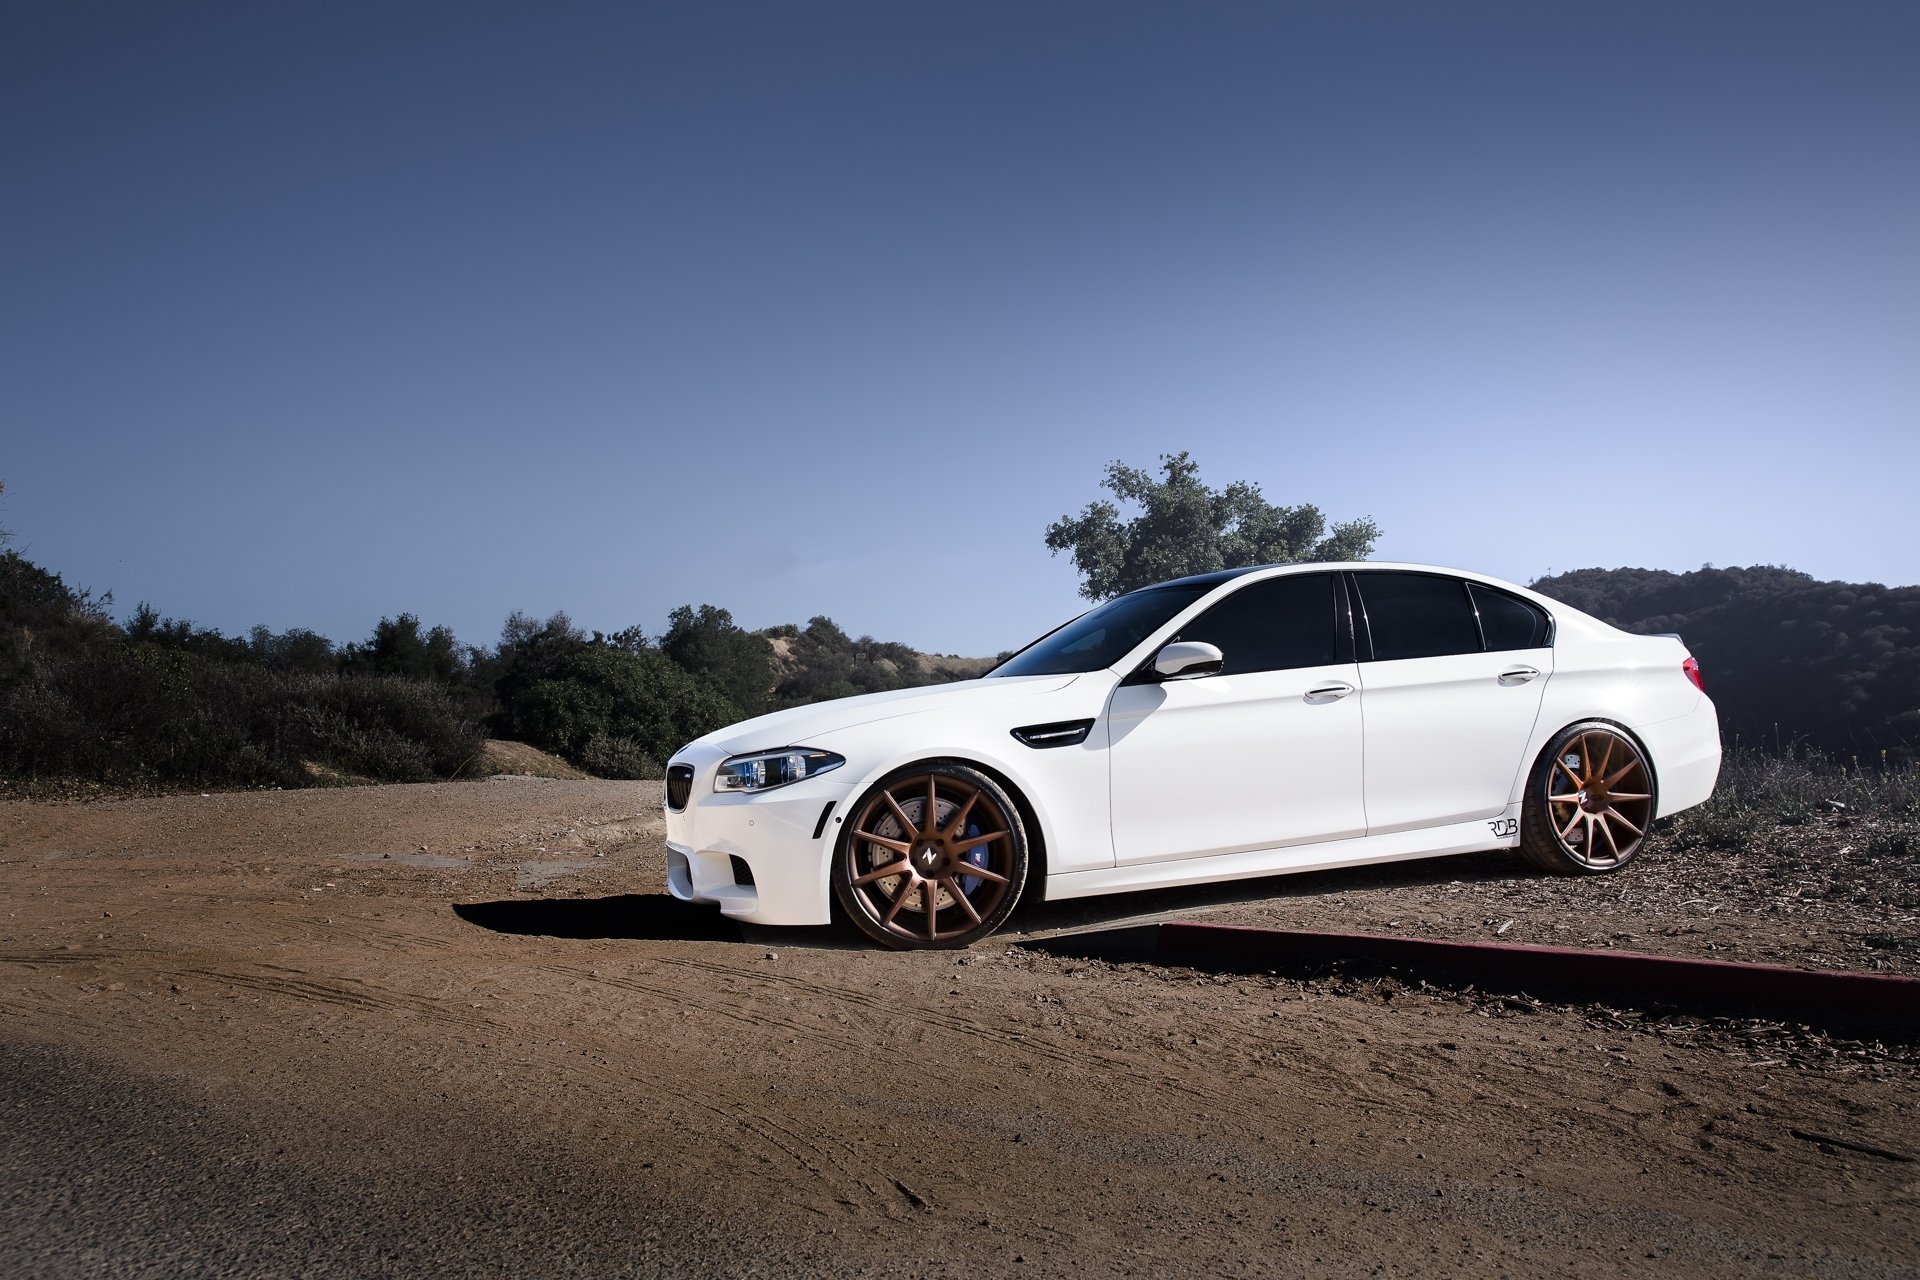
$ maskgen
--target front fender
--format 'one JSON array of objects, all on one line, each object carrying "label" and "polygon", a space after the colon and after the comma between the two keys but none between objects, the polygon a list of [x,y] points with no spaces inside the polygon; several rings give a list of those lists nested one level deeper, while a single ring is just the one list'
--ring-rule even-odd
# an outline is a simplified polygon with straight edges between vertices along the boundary
[{"label": "front fender", "polygon": [[1106,736],[1097,726],[1080,745],[1036,749],[1022,744],[1010,734],[1016,724],[1101,717],[1109,689],[1099,689],[1088,706],[1044,709],[1022,706],[1019,721],[1003,713],[990,726],[912,725],[894,721],[836,733],[824,746],[866,766],[851,786],[848,806],[836,815],[836,833],[852,820],[862,797],[884,778],[917,764],[940,762],[968,765],[997,776],[1026,802],[1046,852],[1048,874],[1104,868],[1115,864],[1110,825],[1109,778]]}]

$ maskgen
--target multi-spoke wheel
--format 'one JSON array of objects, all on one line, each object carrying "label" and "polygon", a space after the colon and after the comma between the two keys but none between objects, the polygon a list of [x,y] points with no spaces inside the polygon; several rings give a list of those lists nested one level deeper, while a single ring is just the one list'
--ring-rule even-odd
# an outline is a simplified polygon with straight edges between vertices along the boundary
[{"label": "multi-spoke wheel", "polygon": [[973,769],[957,765],[914,766],[884,780],[861,799],[839,843],[832,880],[837,899],[863,932],[887,945],[904,948],[962,947],[998,928],[1016,904],[1027,875],[1027,843],[1017,809],[1000,785]]},{"label": "multi-spoke wheel", "polygon": [[1547,870],[1569,874],[1605,873],[1621,868],[1639,852],[1657,809],[1654,777],[1642,750],[1620,728],[1601,722],[1587,722],[1563,730],[1547,748],[1530,778],[1523,816],[1522,847],[1531,860]]}]

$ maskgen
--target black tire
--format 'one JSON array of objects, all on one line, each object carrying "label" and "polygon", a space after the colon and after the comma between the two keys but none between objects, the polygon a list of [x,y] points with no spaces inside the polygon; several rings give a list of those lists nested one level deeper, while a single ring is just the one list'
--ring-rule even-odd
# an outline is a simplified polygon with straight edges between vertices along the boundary
[{"label": "black tire", "polygon": [[1643,747],[1622,727],[1601,720],[1574,724],[1557,733],[1533,768],[1526,787],[1521,824],[1521,851],[1537,866],[1551,873],[1571,875],[1609,874],[1626,866],[1639,854],[1657,811],[1657,783]]},{"label": "black tire", "polygon": [[[832,884],[837,903],[868,937],[890,947],[905,949],[947,949],[964,947],[994,932],[1013,911],[1025,886],[1029,865],[1028,842],[1017,804],[995,780],[974,769],[958,764],[930,763],[905,767],[877,783],[853,807],[835,848]],[[931,807],[931,825],[923,816]]]}]

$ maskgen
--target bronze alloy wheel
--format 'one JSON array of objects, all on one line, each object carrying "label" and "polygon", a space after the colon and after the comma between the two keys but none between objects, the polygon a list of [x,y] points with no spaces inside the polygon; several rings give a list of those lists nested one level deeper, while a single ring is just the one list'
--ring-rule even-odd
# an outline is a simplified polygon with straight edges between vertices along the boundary
[{"label": "bronze alloy wheel", "polygon": [[1609,872],[1621,868],[1639,852],[1656,813],[1655,781],[1643,752],[1632,739],[1615,726],[1596,722],[1572,726],[1558,735],[1535,768],[1523,822],[1522,847],[1535,862],[1551,870],[1573,874]]},{"label": "bronze alloy wheel", "polygon": [[1015,806],[997,783],[975,770],[960,765],[924,765],[911,768],[884,780],[863,798],[839,844],[833,881],[837,898],[863,932],[887,945],[906,948],[961,947],[993,931],[1010,913],[1026,880],[1027,858],[1025,833]]}]

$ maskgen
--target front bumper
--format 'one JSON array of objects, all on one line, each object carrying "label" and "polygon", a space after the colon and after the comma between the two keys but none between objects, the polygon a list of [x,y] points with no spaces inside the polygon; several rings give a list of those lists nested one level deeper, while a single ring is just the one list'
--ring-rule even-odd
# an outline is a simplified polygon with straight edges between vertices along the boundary
[{"label": "front bumper", "polygon": [[666,812],[668,891],[680,900],[718,905],[724,915],[748,923],[771,925],[822,925],[831,922],[829,876],[832,849],[853,787],[840,770],[760,794],[714,792],[713,777],[724,754],[689,750],[676,755],[672,763],[690,765],[695,773],[686,809]]}]

